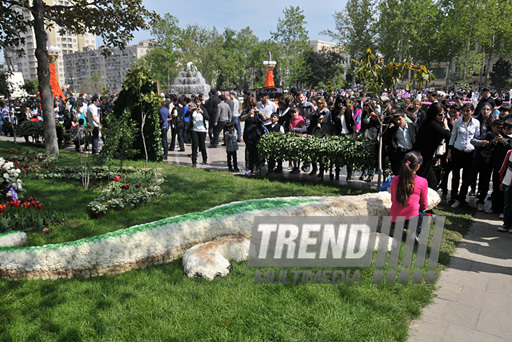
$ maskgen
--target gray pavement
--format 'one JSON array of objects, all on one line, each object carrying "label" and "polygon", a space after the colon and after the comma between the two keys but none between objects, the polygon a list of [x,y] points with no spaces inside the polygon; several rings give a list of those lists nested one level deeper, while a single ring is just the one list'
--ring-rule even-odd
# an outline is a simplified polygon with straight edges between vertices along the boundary
[{"label": "gray pavement", "polygon": [[477,211],[474,222],[470,230],[458,245],[447,270],[441,273],[439,281],[437,295],[432,304],[423,309],[420,319],[410,322],[410,342],[448,341],[452,342],[491,341],[512,342],[512,325],[509,325],[512,315],[512,234],[498,232],[497,228],[502,224],[502,220],[498,220],[498,215],[490,215]]}]

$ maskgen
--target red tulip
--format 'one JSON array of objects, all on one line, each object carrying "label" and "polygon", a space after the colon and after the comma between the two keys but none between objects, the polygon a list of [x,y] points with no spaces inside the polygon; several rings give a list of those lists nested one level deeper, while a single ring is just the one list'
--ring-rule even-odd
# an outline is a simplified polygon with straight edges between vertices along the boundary
[{"label": "red tulip", "polygon": [[2,204],[0,206],[0,213],[1,213],[5,212],[6,208],[6,206]]},{"label": "red tulip", "polygon": [[27,210],[30,206],[30,203],[29,202],[25,202],[27,203],[24,203],[24,206]]},{"label": "red tulip", "polygon": [[19,207],[22,203],[21,200],[17,200],[13,202],[15,207]]}]

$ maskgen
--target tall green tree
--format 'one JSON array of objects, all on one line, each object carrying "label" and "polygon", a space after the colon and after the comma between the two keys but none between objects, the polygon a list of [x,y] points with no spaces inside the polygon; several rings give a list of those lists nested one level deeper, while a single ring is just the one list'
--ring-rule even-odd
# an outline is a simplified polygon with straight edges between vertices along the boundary
[{"label": "tall green tree", "polygon": [[162,87],[170,90],[171,81],[176,77],[178,71],[176,51],[178,48],[178,44],[177,44],[181,31],[178,26],[179,20],[167,12],[161,19],[154,22],[151,28],[151,34],[153,38],[150,49],[144,58],[148,62],[153,74],[153,79],[159,80]]},{"label": "tall green tree", "polygon": [[282,58],[280,67],[283,80],[284,87],[294,86],[298,86],[299,80],[303,79],[306,71],[305,64],[305,59],[304,55],[306,51],[310,50],[308,32],[305,26],[307,23],[305,19],[304,13],[299,6],[295,7],[291,6],[283,10],[284,18],[279,18],[277,24],[275,32],[271,32],[271,36],[274,41],[278,43],[281,57]]},{"label": "tall green tree", "polygon": [[387,1],[381,1],[379,5],[379,18],[376,25],[378,33],[378,50],[383,56],[385,60],[395,60],[400,63],[405,60],[412,59],[420,61],[427,65],[431,65],[435,58],[435,50],[438,26],[439,10],[437,3],[433,0],[391,0]]},{"label": "tall green tree", "polygon": [[510,79],[512,75],[512,65],[510,62],[500,58],[495,64],[493,72],[490,73],[491,86],[500,91],[506,88]]},{"label": "tall green tree", "polygon": [[[376,42],[376,37],[375,0],[349,0],[346,5],[344,11],[338,11],[333,14],[335,25],[335,30],[330,30],[322,31],[321,33],[328,36],[340,45],[342,51],[347,52],[351,58],[358,60],[364,56],[368,48],[374,49]],[[355,74],[352,80],[353,85],[356,83]]]},{"label": "tall green tree", "polygon": [[36,57],[38,64],[37,71],[42,104],[45,145],[46,154],[58,156],[59,152],[54,116],[53,99],[50,83],[50,72],[48,61],[47,40],[48,42],[47,30],[53,28],[63,32],[78,34],[83,34],[87,32],[100,36],[107,46],[124,47],[133,37],[132,31],[150,28],[145,20],[151,20],[158,17],[157,13],[146,10],[142,4],[142,0],[68,0],[65,5],[57,2],[46,2],[42,0],[2,0],[1,5],[2,20],[0,20],[0,47],[12,47],[22,54],[22,47],[25,42],[24,35],[28,30],[34,30],[36,45]]},{"label": "tall green tree", "polygon": [[327,51],[323,50],[318,52],[312,51],[306,52],[305,58],[306,68],[307,70],[306,77],[300,82],[308,88],[313,88],[331,86],[344,82],[343,73],[344,69],[341,65],[341,61],[343,57],[341,54],[332,50]]}]

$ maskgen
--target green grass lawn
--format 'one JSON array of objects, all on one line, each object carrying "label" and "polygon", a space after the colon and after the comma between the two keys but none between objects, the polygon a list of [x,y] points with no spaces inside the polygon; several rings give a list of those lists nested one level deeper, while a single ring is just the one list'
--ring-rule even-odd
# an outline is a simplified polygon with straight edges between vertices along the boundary
[{"label": "green grass lawn", "polygon": [[[371,285],[371,269],[362,271],[362,284],[342,285],[268,285],[254,284],[255,269],[247,267],[245,262],[233,264],[233,271],[227,276],[210,282],[202,279],[187,279],[182,270],[181,259],[171,263],[128,272],[118,275],[97,277],[91,279],[11,281],[0,280],[0,341],[196,341],[200,340],[223,341],[406,341],[408,332],[408,324],[432,298],[434,285]],[[256,198],[310,195],[335,195],[358,194],[362,191],[349,188],[276,181],[235,176],[229,173],[200,170],[182,166],[154,163],[150,166],[164,167],[166,178],[163,188],[166,197],[134,209],[110,212],[98,221],[89,219],[86,208],[101,184],[91,184],[89,192],[84,190],[79,182],[25,179],[24,183],[27,196],[36,197],[48,207],[67,214],[68,220],[47,234],[30,234],[29,243],[33,245],[70,241],[172,216],[204,210],[223,203]],[[447,217],[444,240],[440,258],[441,268],[446,265],[457,241],[470,225],[470,211],[455,216],[443,207],[437,213]],[[55,165],[78,165],[78,154],[63,151]],[[12,144],[0,142],[0,150],[11,148]],[[129,165],[142,166],[141,161]]]}]

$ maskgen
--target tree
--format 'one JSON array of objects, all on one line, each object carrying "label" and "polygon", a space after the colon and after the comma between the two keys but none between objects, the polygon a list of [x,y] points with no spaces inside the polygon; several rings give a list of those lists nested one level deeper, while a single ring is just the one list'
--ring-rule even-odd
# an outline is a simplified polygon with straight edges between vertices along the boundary
[{"label": "tree", "polygon": [[341,54],[331,50],[329,51],[323,50],[319,52],[309,51],[305,53],[305,62],[307,73],[304,75],[306,76],[301,82],[308,88],[325,87],[328,85],[335,85],[341,82],[338,81],[343,80],[343,68],[341,65],[342,56]]},{"label": "tree", "polygon": [[1,72],[0,70],[0,95],[2,95],[6,98],[9,98],[11,93],[9,82],[8,80],[10,73],[11,72],[7,71],[2,70]]},{"label": "tree", "polygon": [[501,58],[495,63],[493,72],[490,73],[491,86],[495,88],[496,90],[500,91],[507,88],[508,83],[511,76],[512,68],[512,63]]},{"label": "tree", "polygon": [[[406,75],[410,71],[414,71],[413,77],[407,83],[406,89],[409,89],[413,79],[421,86],[435,78],[433,74],[423,65],[413,64],[409,59],[402,63],[397,63],[393,61],[387,63],[381,58],[375,57],[370,49],[368,49],[365,56],[359,61],[353,60],[356,66],[354,71],[357,77],[362,83],[366,93],[370,94],[380,101],[383,92],[389,90],[393,90]],[[381,114],[378,118],[380,123],[378,137],[379,142],[378,165],[378,185],[380,188],[382,172],[382,139],[379,138],[382,136],[382,128],[383,118]],[[372,108],[373,112],[378,113],[377,108]]]},{"label": "tree", "polygon": [[[67,5],[62,5],[55,2],[48,4],[43,0],[3,0],[1,4],[2,14],[0,37],[0,47],[9,47],[16,48],[18,53],[22,54],[22,47],[25,42],[24,35],[29,29],[33,29],[36,42],[36,57],[38,64],[37,70],[43,115],[45,146],[46,153],[51,155],[58,156],[59,152],[55,125],[53,105],[53,97],[50,84],[50,71],[48,63],[47,36],[47,29],[54,29],[75,34],[83,34],[87,32],[101,37],[107,46],[124,48],[133,37],[132,31],[140,29],[147,29],[148,25],[145,20],[158,18],[157,13],[146,10],[142,5],[142,0],[69,0]],[[28,12],[32,16],[25,16]]]},{"label": "tree", "polygon": [[150,45],[150,48],[144,58],[148,63],[153,73],[153,77],[155,80],[159,80],[161,85],[166,85],[167,90],[170,90],[171,81],[177,74],[179,70],[176,63],[177,57],[175,52],[178,47],[177,41],[178,42],[181,31],[178,26],[178,19],[166,12],[163,17],[163,18],[154,22],[151,28],[151,32],[153,39]]},{"label": "tree", "polygon": [[79,91],[88,94],[101,93],[105,87],[105,85],[101,78],[99,72],[93,72],[90,77],[88,77],[81,82],[79,89]]},{"label": "tree", "polygon": [[288,87],[291,85],[298,86],[298,81],[304,78],[304,74],[306,71],[304,53],[310,49],[308,32],[305,26],[306,22],[303,12],[299,6],[295,7],[291,6],[283,10],[284,15],[284,19],[279,18],[277,23],[276,32],[271,32],[271,36],[274,41],[278,43],[279,51],[280,49],[282,59],[280,68],[283,75],[283,86]]},{"label": "tree", "polygon": [[[336,29],[334,31],[328,30],[320,32],[329,36],[340,45],[340,48],[349,54],[351,58],[358,60],[365,55],[367,48],[374,49],[375,45],[375,23],[375,5],[373,0],[349,0],[346,5],[344,10],[333,14]],[[353,74],[352,83],[355,87],[355,75]]]},{"label": "tree", "polygon": [[161,161],[163,156],[162,150],[159,109],[164,99],[154,92],[154,87],[151,77],[151,71],[142,65],[133,66],[126,76],[123,85],[123,89],[120,93],[113,111],[107,118],[106,126],[105,143],[100,153],[100,158],[105,161],[112,158],[127,159],[142,159],[154,161]]}]

